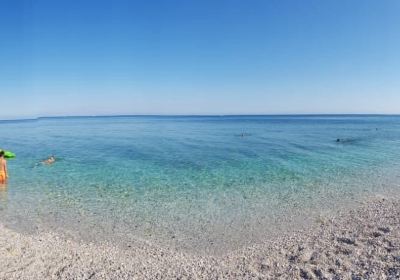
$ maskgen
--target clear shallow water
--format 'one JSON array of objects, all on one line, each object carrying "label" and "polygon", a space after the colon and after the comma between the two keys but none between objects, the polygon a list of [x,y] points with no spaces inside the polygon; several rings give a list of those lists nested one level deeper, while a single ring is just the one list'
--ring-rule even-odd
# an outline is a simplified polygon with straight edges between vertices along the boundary
[{"label": "clear shallow water", "polygon": [[[85,118],[52,118],[29,121],[12,121],[0,122],[1,131],[0,146],[16,153],[19,158],[9,161],[10,179],[7,190],[0,190],[0,221],[18,230],[31,231],[40,228],[69,232],[72,236],[94,240],[107,240],[123,244],[133,239],[141,239],[165,245],[203,252],[212,252],[235,248],[257,241],[311,220],[317,215],[354,202],[366,195],[396,190],[400,184],[400,116],[231,116],[227,117],[107,117]],[[59,159],[52,167],[35,164],[52,153]],[[336,138],[344,139],[337,144]]]}]

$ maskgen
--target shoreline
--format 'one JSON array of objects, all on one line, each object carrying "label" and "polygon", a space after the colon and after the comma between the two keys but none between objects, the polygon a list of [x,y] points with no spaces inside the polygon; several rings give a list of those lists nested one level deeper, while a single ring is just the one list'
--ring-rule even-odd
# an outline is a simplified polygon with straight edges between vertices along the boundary
[{"label": "shoreline", "polygon": [[171,249],[165,249],[151,244],[145,241],[138,241],[132,244],[125,250],[108,243],[100,244],[73,241],[59,234],[45,232],[32,235],[25,235],[11,230],[0,224],[0,261],[2,265],[0,279],[174,279],[178,278],[187,279],[358,279],[400,279],[400,199],[378,197],[367,201],[354,209],[345,211],[330,218],[321,218],[309,229],[289,233],[278,238],[228,253],[222,256],[197,256]]}]

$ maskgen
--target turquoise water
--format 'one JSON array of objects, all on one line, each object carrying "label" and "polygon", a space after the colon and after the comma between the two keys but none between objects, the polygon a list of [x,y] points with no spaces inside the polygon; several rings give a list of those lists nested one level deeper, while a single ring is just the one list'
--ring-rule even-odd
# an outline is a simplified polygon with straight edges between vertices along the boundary
[{"label": "turquoise water", "polygon": [[[310,220],[316,215],[351,204],[368,195],[398,190],[400,178],[400,116],[226,116],[204,117],[137,117],[45,118],[36,120],[0,122],[1,134],[0,146],[16,153],[17,159],[9,161],[10,179],[7,190],[0,190],[0,222],[21,231],[33,231],[37,229],[49,229],[92,240],[106,240],[123,244],[136,239],[192,250],[209,251],[240,247]],[[59,159],[53,166],[36,165],[39,161],[53,154]]]}]

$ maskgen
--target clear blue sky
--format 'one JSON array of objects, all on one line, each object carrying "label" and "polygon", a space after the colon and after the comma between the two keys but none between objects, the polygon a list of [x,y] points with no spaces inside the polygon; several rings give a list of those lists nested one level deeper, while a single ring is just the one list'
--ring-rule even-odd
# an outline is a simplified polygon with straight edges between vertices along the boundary
[{"label": "clear blue sky", "polygon": [[316,0],[294,1],[276,0],[223,1],[217,0],[182,1],[168,0],[163,1],[41,0],[24,1],[18,0],[1,0],[0,5],[0,97],[3,104],[0,114],[0,118],[27,117],[48,115],[149,114],[245,114],[306,113],[400,113],[400,0]]}]

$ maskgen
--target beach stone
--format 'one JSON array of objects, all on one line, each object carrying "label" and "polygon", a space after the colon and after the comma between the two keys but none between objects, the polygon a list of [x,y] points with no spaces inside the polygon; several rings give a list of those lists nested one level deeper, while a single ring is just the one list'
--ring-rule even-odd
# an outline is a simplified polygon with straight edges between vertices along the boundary
[{"label": "beach stone", "polygon": [[391,231],[390,227],[378,227],[378,230],[382,231],[384,233],[389,233]]},{"label": "beach stone", "polygon": [[321,261],[321,255],[316,251],[315,251],[311,254],[310,258],[310,262],[314,264],[316,264],[320,259]]},{"label": "beach stone", "polygon": [[313,271],[315,275],[318,279],[328,279],[328,276],[320,269],[314,269]]},{"label": "beach stone", "polygon": [[298,259],[298,255],[290,255],[288,258],[289,262],[296,262]]},{"label": "beach stone", "polygon": [[302,253],[299,258],[300,261],[303,262],[309,262],[316,253],[312,250],[308,249],[304,249],[302,252]]},{"label": "beach stone", "polygon": [[308,270],[304,269],[301,268],[300,271],[300,277],[303,279],[312,279],[314,278],[310,272]]},{"label": "beach stone", "polygon": [[392,280],[396,279],[400,279],[400,268],[394,267],[392,267],[387,270],[387,277],[389,278],[386,278]]},{"label": "beach stone", "polygon": [[352,280],[363,280],[363,278],[361,276],[352,274],[351,279]]},{"label": "beach stone", "polygon": [[356,243],[354,239],[352,239],[344,237],[341,237],[337,238],[337,241],[350,245],[355,245],[355,243]]},{"label": "beach stone", "polygon": [[378,238],[376,237],[381,237],[383,234],[379,232],[374,232],[372,233],[373,237]]},{"label": "beach stone", "polygon": [[353,252],[353,251],[347,248],[343,247],[339,247],[337,251],[338,254],[342,254],[348,256],[352,254]]}]

